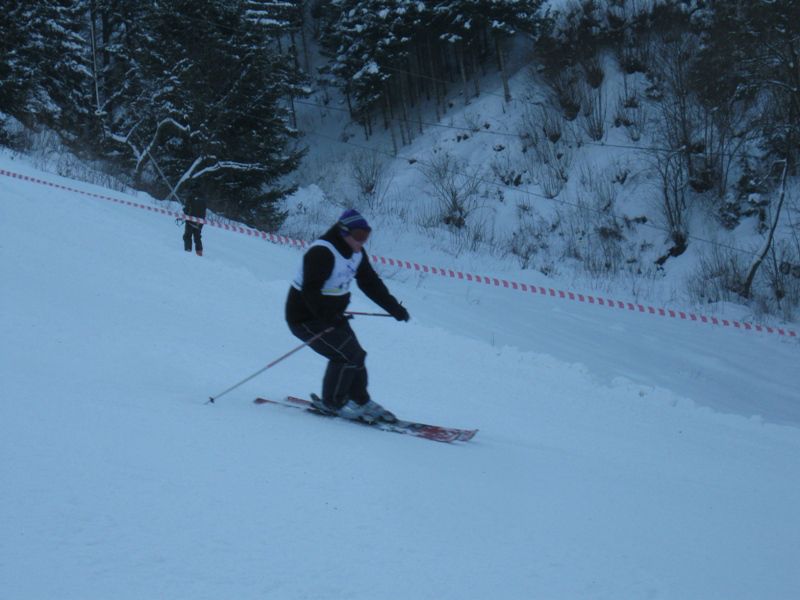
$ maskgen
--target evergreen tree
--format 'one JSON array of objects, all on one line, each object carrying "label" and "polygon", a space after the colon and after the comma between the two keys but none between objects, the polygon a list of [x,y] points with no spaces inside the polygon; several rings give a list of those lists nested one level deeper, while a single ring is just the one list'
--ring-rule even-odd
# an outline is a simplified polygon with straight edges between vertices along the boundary
[{"label": "evergreen tree", "polygon": [[338,79],[347,97],[351,112],[354,117],[361,117],[373,107],[382,94],[383,84],[388,75],[382,72],[376,51],[379,42],[386,32],[379,14],[382,8],[378,2],[355,0],[333,0],[328,14],[329,21],[323,35],[322,45],[331,57],[329,68],[331,73]]},{"label": "evergreen tree", "polygon": [[766,149],[776,157],[790,159],[793,170],[800,153],[800,35],[800,3],[793,0],[709,0],[706,10],[700,15],[705,19],[706,32],[703,60],[710,68],[704,69],[699,77],[705,96],[716,102],[723,103],[726,97],[741,98],[758,97],[764,110],[760,128],[764,137]]},{"label": "evergreen tree", "polygon": [[[507,75],[505,69],[503,42],[521,26],[527,31],[532,31],[536,12],[541,0],[453,0],[431,3],[425,3],[409,0],[333,0],[320,7],[319,13],[323,21],[321,44],[330,59],[328,70],[344,89],[353,116],[364,122],[368,134],[370,129],[370,115],[376,110],[383,111],[386,125],[393,118],[409,124],[411,110],[420,100],[420,96],[434,90],[439,110],[444,80],[450,79],[450,65],[455,63],[465,88],[465,99],[471,96],[466,83],[471,79],[476,87],[481,63],[489,56],[496,55],[508,97]],[[405,126],[404,138],[410,139],[410,127]]]},{"label": "evergreen tree", "polygon": [[[108,141],[132,168],[139,181],[157,181],[164,197],[174,191],[183,201],[202,195],[214,210],[259,226],[272,227],[280,219],[273,202],[288,191],[276,185],[277,180],[295,168],[303,152],[295,146],[296,131],[290,126],[286,98],[305,93],[293,67],[271,48],[268,39],[246,18],[244,4],[209,0],[173,0],[156,4],[140,2],[119,19],[108,38],[111,47],[118,42],[99,78],[108,84],[100,94]],[[112,12],[106,22],[115,23],[114,8],[110,2],[104,8]]]},{"label": "evergreen tree", "polygon": [[[289,39],[288,51],[294,61],[295,69],[308,71],[310,60],[305,34],[306,14],[306,0],[246,0],[244,4],[245,18],[260,28],[267,38],[275,41],[279,52],[283,52],[284,39]],[[298,37],[300,46],[298,48]]]},{"label": "evergreen tree", "polygon": [[18,0],[9,0],[4,8],[0,13],[0,143],[5,143],[2,129],[4,122],[4,115],[9,115],[21,119],[24,115],[25,97],[29,86],[31,65],[27,64],[20,52],[26,40],[26,33],[23,27],[26,23],[24,6],[25,2]]},{"label": "evergreen tree", "polygon": [[505,52],[502,44],[519,30],[533,32],[536,27],[536,15],[542,0],[455,0],[436,3],[433,10],[439,16],[444,29],[443,38],[455,44],[459,52],[466,51],[472,70],[475,74],[477,61],[493,52],[498,62],[498,68],[502,76],[506,100],[510,101],[510,94],[505,66]]},{"label": "evergreen tree", "polygon": [[67,0],[38,0],[34,2],[14,2],[6,9],[0,27],[3,45],[7,48],[0,67],[0,100],[8,112],[30,127],[42,125],[50,127],[76,148],[86,136],[91,119],[91,107],[87,84],[89,74],[87,44],[83,34],[83,17],[81,4]]}]

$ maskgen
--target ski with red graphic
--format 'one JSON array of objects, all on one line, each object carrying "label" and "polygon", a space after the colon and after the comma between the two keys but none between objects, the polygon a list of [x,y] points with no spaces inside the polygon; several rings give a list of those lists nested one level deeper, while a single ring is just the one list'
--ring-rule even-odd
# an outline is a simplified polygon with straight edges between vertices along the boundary
[{"label": "ski with red graphic", "polygon": [[[478,430],[473,430],[445,427],[403,420],[392,422],[379,421],[373,422],[340,418],[340,419],[368,427],[398,433],[405,434],[430,440],[448,443],[459,441],[469,441],[475,436]],[[314,414],[325,416],[314,408],[310,401],[305,399],[290,396],[280,400],[261,398],[256,398],[253,403],[260,404],[270,404],[293,408]]]}]

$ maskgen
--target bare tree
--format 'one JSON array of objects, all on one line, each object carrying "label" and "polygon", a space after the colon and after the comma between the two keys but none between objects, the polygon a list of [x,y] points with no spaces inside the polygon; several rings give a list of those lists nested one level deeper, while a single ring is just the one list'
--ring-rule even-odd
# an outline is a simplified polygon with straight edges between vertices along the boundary
[{"label": "bare tree", "polygon": [[660,207],[668,229],[670,239],[674,244],[667,254],[661,257],[656,261],[658,265],[663,265],[670,256],[679,256],[685,251],[688,244],[688,207],[686,197],[688,185],[688,174],[685,162],[679,152],[671,152],[655,150],[652,155],[652,160],[660,185]]},{"label": "bare tree", "polygon": [[350,173],[357,188],[360,203],[365,205],[370,209],[374,209],[385,197],[389,187],[390,179],[387,175],[387,162],[377,152],[359,151],[350,156]]},{"label": "bare tree", "polygon": [[788,165],[788,161],[784,161],[781,183],[781,190],[777,206],[775,210],[773,220],[764,243],[749,268],[742,285],[741,295],[745,298],[751,297],[751,289],[756,273],[770,250],[772,246],[775,231],[779,222],[786,194],[786,180]]},{"label": "bare tree", "polygon": [[436,154],[430,162],[422,164],[420,168],[431,187],[433,196],[440,204],[442,222],[457,228],[465,227],[468,218],[478,207],[478,196],[480,189],[481,178],[478,170],[469,168],[464,161],[457,160],[449,152],[441,152]]}]

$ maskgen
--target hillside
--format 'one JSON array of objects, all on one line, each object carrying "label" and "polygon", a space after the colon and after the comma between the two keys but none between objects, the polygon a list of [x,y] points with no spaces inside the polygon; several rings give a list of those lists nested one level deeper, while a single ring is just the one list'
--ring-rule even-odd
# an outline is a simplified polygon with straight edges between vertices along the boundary
[{"label": "hillside", "polygon": [[[359,317],[353,324],[369,353],[371,392],[399,415],[481,430],[468,444],[446,445],[366,429],[250,402],[257,395],[307,394],[318,386],[324,364],[312,352],[300,352],[211,406],[204,400],[297,345],[281,320],[285,293],[300,256],[297,249],[207,226],[205,257],[185,253],[172,216],[107,201],[111,197],[153,207],[156,202],[39,172],[22,159],[2,156],[0,169],[69,188],[0,175],[0,276],[6,284],[0,302],[0,379],[2,386],[0,581],[8,598],[44,599],[363,598],[664,598],[787,599],[800,595],[797,569],[800,450],[796,337],[663,317],[379,265],[389,285],[413,315],[409,324]],[[547,286],[544,276],[506,269],[474,255],[454,257],[434,248],[425,233],[402,233],[378,226],[371,253]],[[309,191],[293,199],[322,216],[331,208]],[[352,308],[373,308],[357,294]]]},{"label": "hillside", "polygon": [[[500,271],[519,268],[580,289],[779,326],[797,322],[800,309],[800,214],[797,189],[798,107],[796,5],[787,2],[699,3],[686,0],[630,1],[570,0],[407,2],[203,2],[135,5],[126,11],[82,0],[72,6],[16,3],[0,26],[6,45],[0,99],[0,144],[43,162],[45,169],[183,202],[201,199],[224,218],[305,239],[345,206],[355,205],[399,235],[421,233],[437,249],[459,259],[491,257]],[[302,195],[316,193],[323,200],[309,208]],[[297,185],[301,196],[284,198]]]},{"label": "hillside", "polygon": [[[466,103],[459,87],[450,85],[449,110],[438,121],[432,104],[424,105],[414,123],[414,138],[408,145],[397,145],[399,119],[367,136],[350,118],[344,99],[325,87],[297,105],[299,121],[309,153],[288,181],[316,194],[320,201],[312,211],[305,201],[289,198],[281,207],[289,213],[281,232],[305,239],[316,235],[320,221],[326,222],[346,206],[356,206],[399,235],[424,235],[432,247],[462,261],[489,260],[500,271],[523,269],[579,289],[616,294],[632,300],[694,309],[724,317],[744,318],[766,323],[795,322],[796,276],[778,274],[780,258],[774,251],[759,273],[760,286],[784,287],[785,299],[776,306],[767,291],[748,301],[728,288],[752,264],[766,237],[766,227],[774,217],[773,210],[754,211],[731,229],[723,226],[708,197],[696,195],[687,210],[687,248],[679,256],[670,256],[676,246],[664,216],[655,132],[660,102],[646,101],[641,135],[633,142],[629,128],[615,123],[613,105],[624,89],[640,93],[650,84],[644,75],[625,75],[612,55],[604,55],[605,78],[600,91],[606,103],[603,140],[593,142],[582,129],[582,121],[565,122],[558,168],[565,180],[554,181],[542,149],[531,140],[552,124],[553,88],[534,70],[530,43],[521,38],[511,52],[510,102],[504,101],[499,75],[490,71],[481,81],[481,93]],[[796,180],[788,179],[785,206],[778,224],[775,246],[784,250],[796,242],[795,223],[799,221]],[[753,203],[777,198],[779,189],[762,196],[753,193]]]}]

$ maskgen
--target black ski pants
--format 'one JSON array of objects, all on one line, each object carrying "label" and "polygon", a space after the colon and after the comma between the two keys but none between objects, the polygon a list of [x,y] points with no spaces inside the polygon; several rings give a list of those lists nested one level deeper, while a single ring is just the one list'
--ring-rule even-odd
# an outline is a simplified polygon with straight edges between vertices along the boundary
[{"label": "black ski pants", "polygon": [[[365,364],[366,352],[361,346],[348,321],[343,319],[334,329],[311,343],[309,347],[329,360],[323,379],[322,398],[327,405],[339,409],[350,399],[359,404],[365,404],[370,398],[367,390],[368,376]],[[310,321],[299,324],[289,324],[290,331],[301,340],[307,341],[331,325],[320,321]]]},{"label": "black ski pants", "polygon": [[183,238],[185,250],[191,252],[192,248],[192,241],[193,239],[196,250],[201,251],[203,250],[201,235],[203,224],[186,221],[185,224],[185,228]]}]

